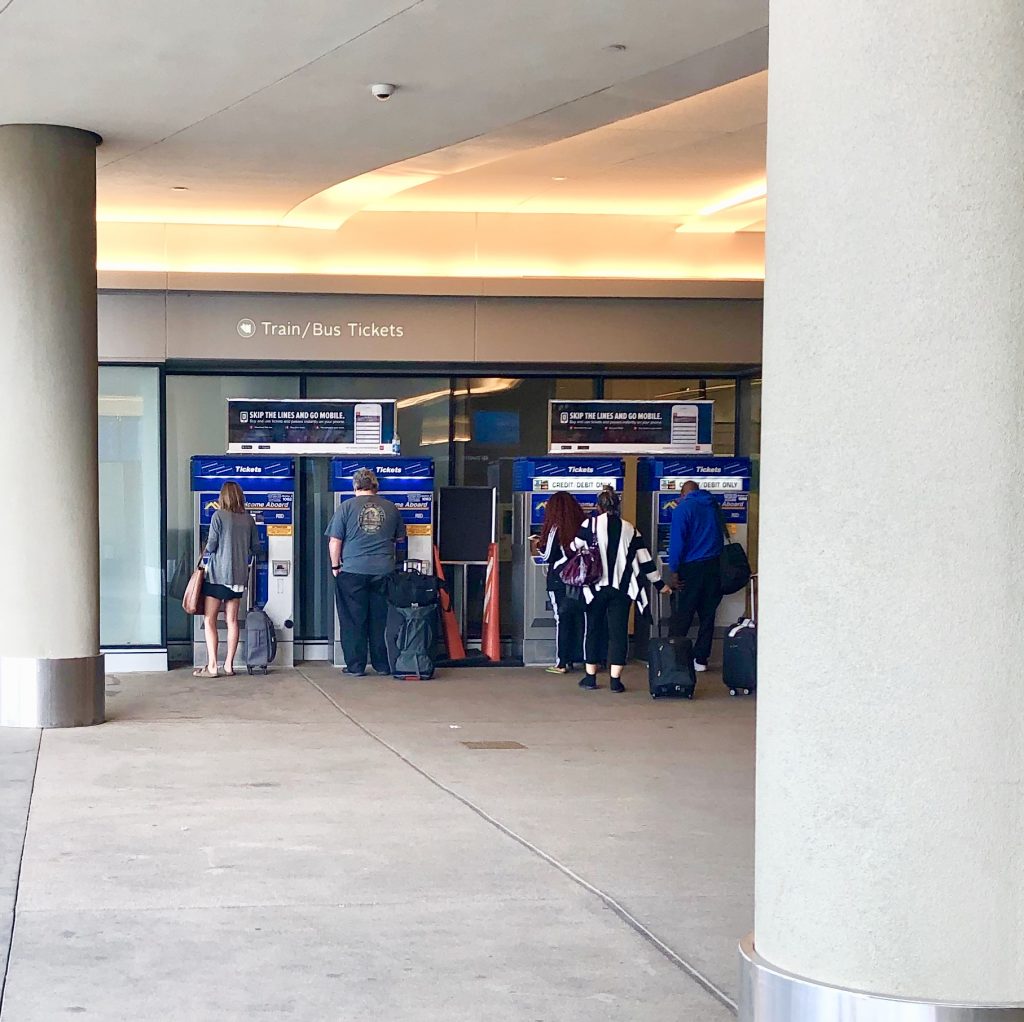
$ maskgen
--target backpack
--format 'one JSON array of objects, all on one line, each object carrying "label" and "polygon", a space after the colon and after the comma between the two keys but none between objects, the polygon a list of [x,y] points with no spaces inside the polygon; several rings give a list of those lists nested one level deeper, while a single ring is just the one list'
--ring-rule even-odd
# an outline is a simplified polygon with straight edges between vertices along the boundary
[{"label": "backpack", "polygon": [[394,677],[404,680],[430,680],[434,674],[434,650],[437,640],[437,605],[404,607],[391,605],[388,610],[385,637],[391,672]]},{"label": "backpack", "polygon": [[274,661],[277,651],[277,641],[275,627],[263,608],[254,607],[247,613],[245,621],[245,662],[249,675],[261,670],[263,674],[268,673],[268,665]]},{"label": "backpack", "polygon": [[386,584],[387,602],[392,606],[399,607],[434,606],[438,601],[438,579],[431,575],[427,575],[414,570],[397,569],[388,576]]}]

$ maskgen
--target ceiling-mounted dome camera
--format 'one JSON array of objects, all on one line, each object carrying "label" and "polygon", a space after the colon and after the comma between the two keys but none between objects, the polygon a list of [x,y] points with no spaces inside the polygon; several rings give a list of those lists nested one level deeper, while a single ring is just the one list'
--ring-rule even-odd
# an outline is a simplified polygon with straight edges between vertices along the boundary
[{"label": "ceiling-mounted dome camera", "polygon": [[371,94],[378,100],[383,102],[391,98],[396,90],[397,86],[385,83],[378,83],[370,86]]}]

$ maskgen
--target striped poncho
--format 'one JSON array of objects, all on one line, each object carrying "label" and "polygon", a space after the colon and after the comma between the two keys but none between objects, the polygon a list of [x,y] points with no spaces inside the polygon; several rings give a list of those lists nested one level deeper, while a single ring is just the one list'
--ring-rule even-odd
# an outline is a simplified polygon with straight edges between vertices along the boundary
[{"label": "striped poncho", "polygon": [[621,530],[617,547],[609,551],[609,517],[606,512],[584,522],[574,543],[575,548],[582,549],[589,545],[594,535],[600,552],[603,572],[602,577],[595,585],[582,588],[587,604],[592,601],[597,590],[610,585],[627,594],[642,614],[647,614],[650,602],[645,582],[649,582],[660,590],[665,586],[660,570],[645,545],[643,537],[631,523],[621,519]]}]

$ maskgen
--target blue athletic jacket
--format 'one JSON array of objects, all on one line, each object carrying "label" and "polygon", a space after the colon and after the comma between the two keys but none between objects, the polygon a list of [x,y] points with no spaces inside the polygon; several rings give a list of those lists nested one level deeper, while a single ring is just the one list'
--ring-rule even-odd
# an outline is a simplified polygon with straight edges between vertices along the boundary
[{"label": "blue athletic jacket", "polygon": [[723,533],[716,510],[717,500],[712,494],[702,489],[688,494],[679,501],[673,513],[671,525],[668,561],[670,570],[677,572],[683,564],[719,556],[724,544]]}]

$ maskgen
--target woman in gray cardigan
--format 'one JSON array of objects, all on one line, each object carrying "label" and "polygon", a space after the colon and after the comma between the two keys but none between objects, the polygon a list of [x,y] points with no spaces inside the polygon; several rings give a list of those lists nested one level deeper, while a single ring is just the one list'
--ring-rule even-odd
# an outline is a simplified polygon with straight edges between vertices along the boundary
[{"label": "woman in gray cardigan", "polygon": [[223,673],[234,676],[234,661],[239,642],[239,609],[248,579],[249,567],[258,552],[258,535],[255,521],[246,509],[244,495],[236,482],[226,482],[221,489],[218,509],[213,515],[205,551],[207,559],[205,580],[203,584],[205,633],[209,664],[192,672],[197,677],[218,677],[218,618],[223,604],[227,626],[227,649]]}]

